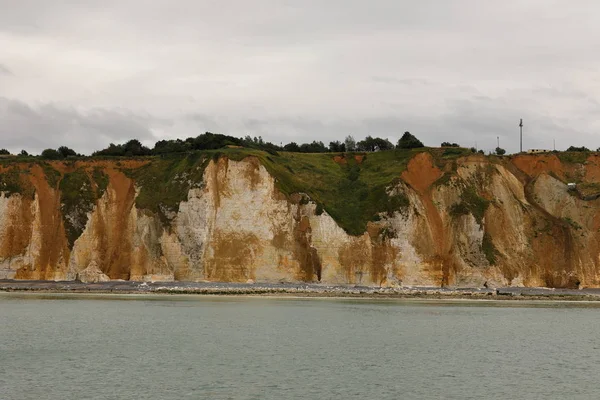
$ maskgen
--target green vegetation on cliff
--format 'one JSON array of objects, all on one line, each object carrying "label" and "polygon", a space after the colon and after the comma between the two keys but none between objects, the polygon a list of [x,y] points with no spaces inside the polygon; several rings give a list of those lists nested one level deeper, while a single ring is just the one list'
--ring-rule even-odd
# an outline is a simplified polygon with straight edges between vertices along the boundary
[{"label": "green vegetation on cliff", "polygon": [[204,170],[210,160],[210,152],[193,152],[186,154],[170,154],[159,158],[155,158],[145,166],[135,169],[124,169],[125,174],[135,180],[136,186],[140,189],[136,199],[136,206],[141,209],[145,209],[157,214],[163,222],[169,222],[178,211],[180,202],[187,200],[189,189],[201,187]]},{"label": "green vegetation on cliff", "polygon": [[230,147],[216,150],[209,150],[179,154],[171,154],[153,158],[146,166],[135,169],[124,169],[125,173],[135,181],[139,191],[136,201],[136,207],[158,214],[165,223],[175,216],[181,202],[186,200],[190,189],[201,187],[204,170],[210,161],[225,157],[232,160],[239,161],[247,157],[256,157],[275,179],[278,189],[287,196],[303,192],[316,202],[318,211],[326,211],[348,234],[359,235],[364,233],[368,222],[377,220],[379,214],[406,210],[410,202],[404,193],[390,190],[393,185],[398,182],[410,159],[418,153],[426,151],[431,152],[437,165],[441,166],[469,153],[468,149],[439,150],[435,149],[399,149],[368,153],[314,153],[268,152],[255,149]]},{"label": "green vegetation on cliff", "polygon": [[109,178],[107,174],[99,167],[94,167],[92,173],[92,177],[97,187],[97,198],[101,198],[105,192],[108,186],[109,182]]},{"label": "green vegetation on cliff", "polygon": [[363,154],[335,154],[329,153],[311,154],[280,152],[267,152],[243,148],[228,148],[157,158],[142,168],[126,171],[140,189],[136,204],[139,208],[151,210],[167,220],[169,213],[177,212],[180,201],[186,200],[189,189],[201,186],[203,172],[209,161],[223,156],[238,161],[250,156],[256,157],[276,180],[277,187],[285,194],[304,193],[317,203],[319,211],[324,210],[332,216],[348,233],[356,235],[364,233],[368,222],[377,218],[378,213],[384,212],[391,213],[405,209],[410,204],[404,194],[389,195],[386,190],[399,179],[408,162],[418,151],[414,150],[396,150]]},{"label": "green vegetation on cliff", "polygon": [[81,168],[73,172],[65,174],[60,181],[59,186],[61,201],[61,211],[69,247],[72,247],[75,241],[81,234],[85,228],[88,218],[88,213],[92,211],[96,203],[97,198],[97,194],[86,171]]},{"label": "green vegetation on cliff", "polygon": [[472,214],[480,226],[482,224],[485,212],[490,202],[478,194],[474,186],[468,186],[461,192],[461,201],[450,208],[450,214],[455,217],[463,215]]},{"label": "green vegetation on cliff", "polygon": [[38,163],[43,170],[47,181],[49,186],[54,189],[56,189],[59,182],[61,178],[61,173],[52,167],[53,166],[48,163],[44,162],[40,162]]},{"label": "green vegetation on cliff", "polygon": [[7,168],[2,172],[0,174],[0,193],[4,193],[7,197],[13,194],[20,194],[27,197],[33,198],[34,192],[31,186],[24,182],[24,176],[29,171],[20,169],[18,166],[12,166]]},{"label": "green vegetation on cliff", "polygon": [[[104,161],[113,160],[115,165],[134,181],[137,188],[136,207],[158,215],[165,224],[171,221],[178,211],[181,202],[187,200],[190,189],[202,187],[204,170],[210,161],[225,157],[232,160],[240,161],[247,157],[255,157],[275,179],[278,189],[287,196],[298,193],[303,193],[316,203],[318,213],[326,212],[349,234],[360,235],[365,232],[369,221],[377,221],[381,213],[405,212],[411,204],[403,190],[392,190],[407,167],[408,162],[418,153],[429,152],[436,166],[446,171],[439,183],[446,182],[455,169],[455,159],[472,153],[467,149],[457,148],[435,149],[428,148],[400,149],[373,152],[327,153],[300,153],[267,151],[238,147],[227,147],[219,149],[173,153],[141,158],[148,161],[143,167],[130,167],[119,158],[103,157]],[[48,163],[40,162],[49,184],[60,189],[66,228],[71,244],[82,231],[87,220],[87,214],[106,190],[109,180],[102,168],[97,166],[68,173],[64,177]],[[481,222],[487,204],[478,195],[467,190],[460,205],[454,212],[458,214],[470,212]],[[10,190],[10,174],[2,174]]]},{"label": "green vegetation on cliff", "polygon": [[401,193],[391,196],[386,192],[390,185],[399,180],[400,175],[415,152],[408,150],[395,150],[391,151],[364,154],[313,154],[283,153],[279,156],[267,156],[262,161],[266,168],[276,179],[280,190],[286,194],[305,193],[329,214],[350,234],[359,235],[365,232],[367,223],[377,218],[378,214],[382,212],[391,213],[405,209],[410,204],[405,195]]}]

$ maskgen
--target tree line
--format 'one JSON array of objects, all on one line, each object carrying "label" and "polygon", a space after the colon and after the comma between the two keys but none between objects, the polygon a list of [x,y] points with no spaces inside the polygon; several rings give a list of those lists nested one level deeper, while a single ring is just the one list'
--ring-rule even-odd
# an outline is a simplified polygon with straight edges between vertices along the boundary
[{"label": "tree line", "polygon": [[[196,137],[190,137],[186,139],[162,140],[157,141],[153,148],[149,148],[136,139],[132,139],[122,144],[111,143],[107,148],[93,152],[92,156],[147,156],[203,150],[219,149],[228,146],[249,148],[261,150],[273,153],[279,151],[306,153],[347,152],[370,152],[397,149],[408,149],[426,147],[419,139],[409,132],[405,132],[395,144],[384,138],[368,136],[362,140],[356,141],[353,136],[349,135],[342,141],[332,141],[327,145],[321,141],[315,141],[300,144],[292,142],[282,146],[266,141],[261,137],[246,136],[241,138],[211,132],[207,132]],[[57,149],[46,149],[42,151],[41,158],[55,160],[84,156],[65,146],[61,146]],[[440,147],[460,148],[459,143],[442,142]],[[566,151],[591,151],[585,147],[577,147],[571,146]],[[499,147],[494,150],[497,155],[503,155],[507,152]],[[0,149],[0,156],[11,154],[7,149]],[[28,151],[23,150],[17,155],[24,156],[29,156]],[[474,148],[470,148],[473,153],[478,151]],[[480,149],[478,153],[484,153]]]},{"label": "tree line", "polygon": [[[132,139],[122,144],[110,143],[107,148],[93,152],[91,156],[148,156],[187,152],[191,151],[220,149],[227,146],[257,149],[273,153],[279,151],[306,153],[347,152],[368,152],[390,150],[395,148],[406,149],[424,147],[423,143],[409,132],[405,132],[395,145],[387,139],[369,136],[362,140],[357,141],[350,135],[346,137],[344,141],[331,141],[327,147],[322,141],[315,141],[300,144],[292,142],[282,146],[265,141],[260,137],[252,137],[248,136],[241,138],[215,133],[207,132],[198,136],[185,139],[163,140],[156,142],[153,148],[149,148],[136,139]],[[57,149],[44,149],[40,156],[45,159],[54,160],[66,159],[72,157],[84,157],[66,146],[62,146]],[[5,149],[0,149],[0,155],[7,155],[11,154]],[[18,155],[22,156],[30,156],[26,151],[22,150]]]}]

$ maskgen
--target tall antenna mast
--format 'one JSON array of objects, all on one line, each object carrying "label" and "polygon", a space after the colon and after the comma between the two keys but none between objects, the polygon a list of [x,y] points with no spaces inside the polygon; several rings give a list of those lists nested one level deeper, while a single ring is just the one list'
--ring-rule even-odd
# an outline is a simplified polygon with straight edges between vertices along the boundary
[{"label": "tall antenna mast", "polygon": [[520,152],[523,152],[522,146],[523,130],[523,119],[520,119],[519,128],[520,126]]}]

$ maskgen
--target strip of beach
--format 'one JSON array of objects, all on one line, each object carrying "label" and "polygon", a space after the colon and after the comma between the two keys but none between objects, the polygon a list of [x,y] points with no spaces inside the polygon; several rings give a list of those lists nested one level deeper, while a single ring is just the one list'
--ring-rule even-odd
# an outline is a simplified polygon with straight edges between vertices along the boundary
[{"label": "strip of beach", "polygon": [[568,289],[516,287],[494,288],[441,287],[392,287],[341,285],[330,285],[310,283],[236,283],[214,282],[154,282],[114,281],[91,283],[75,281],[0,280],[0,292],[76,293],[121,294],[178,294],[241,296],[284,296],[305,297],[380,298],[471,299],[498,300],[552,300],[575,301],[600,301],[600,288]]}]

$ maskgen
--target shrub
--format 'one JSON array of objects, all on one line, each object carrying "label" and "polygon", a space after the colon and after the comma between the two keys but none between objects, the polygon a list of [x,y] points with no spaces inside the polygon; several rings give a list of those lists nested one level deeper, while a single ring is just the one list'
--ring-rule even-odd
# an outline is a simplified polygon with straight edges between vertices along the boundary
[{"label": "shrub", "polygon": [[499,147],[498,146],[495,150],[495,153],[500,156],[505,154],[506,152],[506,150]]},{"label": "shrub", "polygon": [[460,145],[456,143],[444,142],[442,142],[441,145],[441,147],[460,147]]},{"label": "shrub", "polygon": [[322,214],[324,210],[322,204],[318,202],[315,210],[315,214],[318,216]]}]

